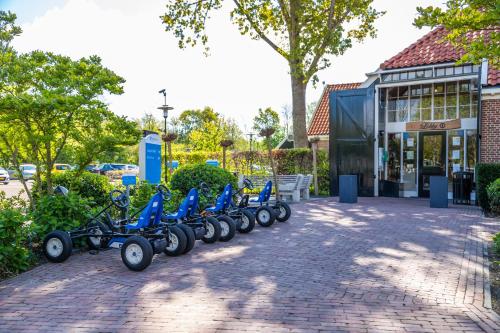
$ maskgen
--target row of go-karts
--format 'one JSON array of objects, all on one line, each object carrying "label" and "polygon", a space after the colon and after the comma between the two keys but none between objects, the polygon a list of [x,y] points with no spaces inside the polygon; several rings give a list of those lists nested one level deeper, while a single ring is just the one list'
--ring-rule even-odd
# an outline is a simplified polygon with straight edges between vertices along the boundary
[{"label": "row of go-karts", "polygon": [[[251,180],[245,179],[242,188],[234,192],[230,184],[226,185],[223,192],[217,197],[213,206],[203,208],[199,207],[199,193],[210,200],[210,189],[206,183],[201,183],[199,191],[195,188],[191,189],[176,212],[164,213],[163,202],[171,199],[171,192],[164,186],[160,185],[145,207],[130,215],[128,209],[130,201],[127,193],[114,189],[110,194],[111,203],[88,221],[84,226],[72,231],[53,231],[44,238],[43,251],[48,260],[52,262],[63,262],[72,254],[74,240],[81,238],[86,239],[89,248],[94,251],[110,248],[120,248],[123,263],[131,270],[141,271],[150,265],[154,254],[164,253],[170,256],[177,256],[188,252],[194,247],[195,241],[200,239],[206,243],[213,243],[217,241],[229,241],[234,237],[237,229],[240,233],[249,233],[254,229],[255,222],[264,227],[270,227],[276,219],[281,222],[287,221],[291,214],[290,205],[281,201],[271,201],[272,182],[268,181],[257,197],[251,198],[243,192],[245,188],[254,189]],[[121,218],[113,218],[110,213],[111,207],[117,207],[121,212]],[[233,202],[233,197],[237,198],[238,202]]]}]

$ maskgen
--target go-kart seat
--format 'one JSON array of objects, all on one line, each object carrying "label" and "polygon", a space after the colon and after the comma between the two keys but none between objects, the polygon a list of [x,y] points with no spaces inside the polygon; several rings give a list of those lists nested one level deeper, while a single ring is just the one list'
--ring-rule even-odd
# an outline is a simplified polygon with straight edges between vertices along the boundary
[{"label": "go-kart seat", "polygon": [[272,189],[272,181],[268,181],[265,185],[263,189],[259,194],[259,196],[254,198],[250,198],[249,202],[258,203],[262,204],[263,203],[269,201],[271,195]]},{"label": "go-kart seat", "polygon": [[228,208],[231,204],[232,189],[232,185],[228,183],[225,187],[223,192],[217,199],[215,206],[209,207],[205,210],[207,211],[216,213],[220,212]]},{"label": "go-kart seat", "polygon": [[150,200],[145,208],[142,212],[138,219],[134,223],[130,223],[125,226],[126,229],[135,229],[148,228],[156,226],[160,223],[163,210],[163,197],[161,193],[156,193]]},{"label": "go-kart seat", "polygon": [[166,215],[166,219],[171,220],[175,220],[184,218],[188,217],[195,212],[198,205],[198,191],[193,187],[188,193],[188,194],[179,207],[177,212],[171,213]]}]

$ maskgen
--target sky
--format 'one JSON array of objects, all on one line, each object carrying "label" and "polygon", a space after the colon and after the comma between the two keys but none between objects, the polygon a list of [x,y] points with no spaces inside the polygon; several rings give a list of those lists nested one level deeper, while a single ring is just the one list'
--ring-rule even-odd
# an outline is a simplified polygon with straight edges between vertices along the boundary
[{"label": "sky", "polygon": [[[0,0],[0,9],[14,11],[24,32],[12,43],[19,52],[28,52],[35,49],[55,52],[76,58],[85,57],[95,54],[101,57],[104,65],[126,79],[124,94],[117,96],[107,96],[106,100],[115,113],[137,119],[147,112],[162,117],[157,107],[163,104],[163,97],[157,92],[165,88],[167,92],[167,104],[173,106],[172,116],[177,116],[184,110],[212,106],[215,111],[235,120],[244,131],[250,130],[252,121],[259,108],[271,107],[279,112],[285,104],[291,105],[291,87],[287,63],[264,42],[252,40],[246,36],[241,36],[229,18],[230,2],[220,11],[213,14],[208,25],[210,56],[206,58],[201,47],[180,50],[174,37],[165,31],[159,17],[165,12],[165,0]],[[382,62],[401,51],[430,30],[418,29],[412,25],[417,6],[441,5],[444,0],[374,0],[373,7],[388,12],[375,23],[378,30],[377,38],[354,44],[344,55],[331,58],[333,66],[320,72],[317,86],[308,85],[307,103],[317,101],[323,89],[323,84],[361,82],[366,79],[365,74],[376,70]]]}]

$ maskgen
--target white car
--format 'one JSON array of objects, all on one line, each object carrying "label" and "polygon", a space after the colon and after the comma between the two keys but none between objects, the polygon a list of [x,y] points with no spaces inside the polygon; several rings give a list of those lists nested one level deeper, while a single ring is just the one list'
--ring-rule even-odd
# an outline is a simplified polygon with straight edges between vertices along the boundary
[{"label": "white car", "polygon": [[0,183],[2,183],[6,185],[9,183],[10,179],[10,178],[9,174],[7,170],[1,167],[0,168]]},{"label": "white car", "polygon": [[23,178],[27,180],[32,179],[33,179],[36,173],[36,166],[32,164],[21,164],[20,166],[22,173]]}]

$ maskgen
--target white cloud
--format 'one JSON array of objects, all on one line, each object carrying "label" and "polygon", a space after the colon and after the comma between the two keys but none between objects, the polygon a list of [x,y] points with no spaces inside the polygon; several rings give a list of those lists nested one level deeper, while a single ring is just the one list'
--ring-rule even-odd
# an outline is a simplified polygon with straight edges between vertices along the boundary
[{"label": "white cloud", "polygon": [[[108,100],[116,113],[138,118],[145,112],[153,112],[160,116],[157,106],[164,101],[157,91],[166,87],[168,103],[175,107],[174,116],[188,108],[200,108],[207,105],[227,116],[235,118],[241,126],[249,125],[258,108],[271,106],[280,111],[282,105],[291,103],[290,82],[286,63],[262,41],[254,41],[240,35],[230,22],[227,10],[214,14],[209,27],[211,56],[207,58],[203,56],[201,48],[179,50],[175,39],[164,30],[159,17],[164,11],[165,0],[144,1],[126,0],[67,0],[63,5],[50,9],[30,22],[23,24],[23,35],[16,40],[15,45],[18,50],[25,51],[36,49],[48,50],[77,58],[97,54],[102,58],[104,64],[126,79],[125,92],[122,96],[111,96]],[[333,67],[320,73],[320,82],[332,83],[362,81],[365,73],[376,69],[380,63],[400,51],[425,33],[411,26],[417,4],[428,5],[436,1],[414,1],[375,0],[375,8],[388,10],[387,15],[378,22],[379,38],[361,44],[357,44],[343,56],[333,60]],[[308,101],[315,101],[322,90],[321,85],[315,89],[309,86]]]}]

